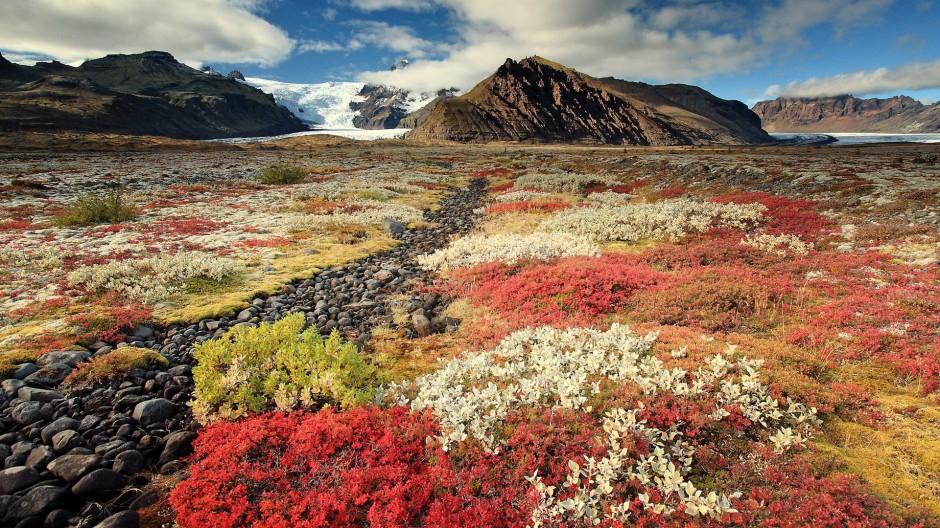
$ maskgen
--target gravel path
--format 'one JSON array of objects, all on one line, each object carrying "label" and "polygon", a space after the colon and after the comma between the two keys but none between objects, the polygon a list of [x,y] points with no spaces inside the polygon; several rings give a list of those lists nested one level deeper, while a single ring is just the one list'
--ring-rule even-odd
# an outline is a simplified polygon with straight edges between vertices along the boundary
[{"label": "gravel path", "polygon": [[124,381],[62,394],[56,387],[72,368],[91,357],[109,353],[113,348],[103,343],[93,344],[87,352],[57,352],[44,355],[35,363],[21,364],[14,377],[3,381],[0,393],[0,486],[0,516],[4,526],[53,528],[71,526],[138,527],[137,510],[153,504],[158,498],[154,492],[143,492],[153,473],[172,474],[186,468],[181,458],[189,454],[198,428],[187,405],[192,395],[193,345],[222,336],[230,327],[274,321],[291,312],[302,312],[324,335],[337,328],[347,337],[364,346],[375,327],[392,325],[391,296],[402,302],[411,316],[406,332],[411,336],[447,331],[457,324],[440,316],[447,299],[414,294],[415,286],[433,281],[433,275],[417,266],[415,256],[446,246],[454,235],[468,232],[478,220],[474,212],[487,194],[487,180],[475,178],[470,185],[444,197],[439,210],[426,212],[425,219],[438,227],[411,229],[390,221],[384,228],[402,243],[395,248],[346,265],[327,269],[312,278],[286,285],[282,294],[255,299],[237,315],[164,328],[139,327],[121,344],[159,350],[172,362],[167,370],[135,370]]}]

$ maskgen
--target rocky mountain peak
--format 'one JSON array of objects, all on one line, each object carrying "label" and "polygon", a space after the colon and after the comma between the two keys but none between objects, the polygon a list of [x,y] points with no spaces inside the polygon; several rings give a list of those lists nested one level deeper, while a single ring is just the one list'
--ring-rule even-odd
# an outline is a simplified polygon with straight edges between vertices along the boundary
[{"label": "rocky mountain peak", "polygon": [[[460,97],[440,101],[409,137],[466,141],[537,141],[648,145],[733,144],[766,142],[771,138],[759,127],[759,120],[742,103],[722,100],[702,90],[684,92],[668,87],[663,88],[613,79],[597,79],[542,57],[533,56],[517,61],[509,58],[488,78]],[[689,100],[680,102],[672,98],[673,94]]]},{"label": "rocky mountain peak", "polygon": [[902,95],[884,99],[874,98],[862,99],[849,94],[836,96],[813,98],[781,98],[757,103],[752,109],[761,119],[764,127],[773,132],[836,132],[909,133],[933,133],[940,130],[940,105],[925,105],[911,97]]}]

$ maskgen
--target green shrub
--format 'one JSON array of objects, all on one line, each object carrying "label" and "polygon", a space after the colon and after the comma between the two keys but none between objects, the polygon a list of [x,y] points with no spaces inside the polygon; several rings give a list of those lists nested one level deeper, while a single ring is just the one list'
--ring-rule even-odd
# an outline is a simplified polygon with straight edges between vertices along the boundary
[{"label": "green shrub", "polygon": [[122,188],[116,188],[102,195],[91,193],[80,194],[62,213],[58,214],[54,220],[55,225],[67,227],[76,226],[86,226],[104,223],[113,223],[131,220],[137,217],[139,213],[136,209],[126,204],[124,200],[124,192]]},{"label": "green shrub", "polygon": [[344,342],[336,330],[325,341],[313,327],[302,332],[305,322],[303,314],[296,313],[272,324],[264,323],[257,327],[235,327],[223,337],[197,345],[194,354],[199,363],[193,370],[195,389],[192,405],[195,416],[204,422],[220,418],[235,418],[248,413],[263,412],[274,408],[287,411],[298,407],[315,408],[330,404],[350,406],[371,400],[376,386],[387,379],[384,372],[364,359],[353,344]]},{"label": "green shrub", "polygon": [[169,365],[168,359],[158,352],[152,350],[134,347],[123,347],[79,365],[76,369],[71,372],[64,382],[68,386],[88,386],[125,377],[131,371],[138,368],[146,369],[154,366],[165,367]]},{"label": "green shrub", "polygon": [[293,184],[303,181],[308,173],[301,167],[286,165],[274,165],[266,168],[259,174],[258,181],[263,184]]}]

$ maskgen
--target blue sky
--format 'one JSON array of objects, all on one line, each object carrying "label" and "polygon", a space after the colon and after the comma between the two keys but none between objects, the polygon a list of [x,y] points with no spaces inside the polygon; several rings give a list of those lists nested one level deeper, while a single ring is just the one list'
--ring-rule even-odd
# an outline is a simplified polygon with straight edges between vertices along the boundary
[{"label": "blue sky", "polygon": [[[538,54],[590,74],[657,83],[682,82],[700,85],[721,97],[753,102],[778,95],[808,96],[847,93],[868,96],[910,95],[925,101],[940,100],[940,0],[770,0],[762,3],[733,0],[360,0],[69,0],[3,0],[0,4],[0,48],[7,57],[47,56],[71,63],[109,53],[129,53],[155,49],[167,50],[190,65],[208,64],[224,73],[235,68],[250,76],[305,83],[339,80],[365,80],[424,90],[454,86],[466,90],[492,72],[506,59]],[[413,63],[403,71],[387,72],[388,66],[402,58]]]}]

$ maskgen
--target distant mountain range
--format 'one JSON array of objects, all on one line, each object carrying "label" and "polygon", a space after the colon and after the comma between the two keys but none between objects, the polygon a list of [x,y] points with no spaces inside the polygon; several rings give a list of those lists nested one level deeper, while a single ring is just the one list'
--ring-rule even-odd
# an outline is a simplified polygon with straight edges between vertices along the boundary
[{"label": "distant mountain range", "polygon": [[518,62],[509,59],[492,75],[460,97],[439,100],[427,108],[426,115],[406,137],[431,140],[478,141],[574,142],[600,144],[661,145],[758,144],[773,140],[761,127],[759,118],[741,102],[723,100],[698,87],[678,84],[657,86],[609,78],[598,79],[539,57],[531,57]]},{"label": "distant mountain range", "polygon": [[179,63],[168,53],[155,51],[132,55],[109,55],[74,67],[56,62],[38,63],[32,67],[14,64],[0,56],[0,130],[73,130],[130,134],[146,134],[188,139],[204,139],[284,134],[308,129],[304,124],[276,102],[272,96],[252,87],[210,71],[202,72]]},{"label": "distant mountain range", "polygon": [[770,132],[897,133],[940,133],[940,104],[926,105],[907,96],[898,96],[886,99],[862,99],[849,95],[833,97],[813,98],[782,98],[757,103],[752,109],[761,118],[763,127]]},{"label": "distant mountain range", "polygon": [[[0,57],[0,130],[76,130],[130,134],[146,134],[192,139],[275,135],[305,130],[309,127],[374,129],[411,128],[408,137],[427,140],[554,142],[644,145],[757,144],[771,141],[756,115],[742,103],[720,99],[698,87],[676,84],[657,86],[608,78],[599,79],[536,56],[518,62],[508,59],[495,73],[458,98],[453,89],[417,94],[393,87],[359,83],[292,84],[242,76],[238,71],[225,76],[207,67],[200,71],[181,64],[167,53],[155,51],[132,55],[110,55],[74,67],[54,62],[26,66],[14,64]],[[403,61],[392,69],[408,67]]]}]

